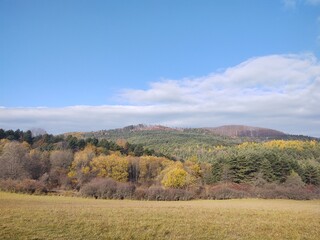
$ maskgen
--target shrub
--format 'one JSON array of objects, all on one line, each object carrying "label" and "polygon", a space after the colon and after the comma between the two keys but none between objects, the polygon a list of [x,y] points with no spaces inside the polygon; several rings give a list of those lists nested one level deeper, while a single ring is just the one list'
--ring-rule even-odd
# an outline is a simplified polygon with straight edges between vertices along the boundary
[{"label": "shrub", "polygon": [[95,178],[81,188],[80,192],[82,196],[99,198],[106,199],[123,199],[125,198],[132,199],[135,191],[135,187],[133,184],[129,183],[123,183],[117,182],[114,180],[110,178]]},{"label": "shrub", "polygon": [[118,199],[122,199],[126,198],[129,199],[133,198],[134,193],[136,188],[134,184],[128,183],[117,183],[117,187],[116,192],[114,197]]},{"label": "shrub", "polygon": [[143,193],[145,199],[149,200],[164,201],[173,201],[186,200],[190,200],[195,198],[195,195],[193,191],[189,191],[184,189],[180,189],[170,188],[165,189],[160,186],[152,186],[145,190],[140,188],[138,192],[136,190],[136,197],[138,193],[139,195],[140,193],[140,198],[138,199],[141,199]]},{"label": "shrub", "polygon": [[134,193],[134,199],[139,200],[146,200],[147,198],[147,189],[142,187],[139,187],[138,189],[137,187]]},{"label": "shrub", "polygon": [[207,191],[207,198],[210,199],[216,199],[220,200],[225,199],[229,199],[246,198],[251,196],[251,195],[248,188],[241,186],[243,185],[237,184],[220,184],[210,187]]},{"label": "shrub", "polygon": [[29,193],[33,194],[34,193],[39,194],[43,193],[47,193],[47,190],[45,185],[41,182],[36,180],[29,179],[25,179],[20,182],[20,192]]},{"label": "shrub", "polygon": [[190,191],[185,190],[181,189],[176,189],[170,188],[172,189],[166,189],[164,192],[164,200],[174,201],[185,200],[190,200],[194,198],[194,194]]},{"label": "shrub", "polygon": [[16,180],[8,179],[6,180],[0,180],[0,189],[3,191],[14,192],[18,191],[16,190],[17,182]]},{"label": "shrub", "polygon": [[290,185],[290,186],[283,184],[285,185],[280,185],[273,183],[269,183],[262,187],[260,187],[254,188],[253,193],[254,196],[259,198],[272,199],[288,199],[303,200],[307,200],[318,197],[317,196],[315,191],[309,191],[308,188],[299,186],[294,186]]},{"label": "shrub", "polygon": [[158,186],[152,186],[147,189],[146,194],[147,200],[156,200],[160,201],[161,200],[165,200],[164,197],[164,191],[165,191],[162,187]]},{"label": "shrub", "polygon": [[21,181],[8,179],[9,180],[1,180],[0,183],[0,189],[4,191],[17,192],[27,193],[32,194],[40,194],[47,193],[48,191],[46,187],[42,182],[35,180],[29,179],[25,179]]},{"label": "shrub", "polygon": [[114,196],[117,190],[117,182],[111,179],[107,178],[106,179],[100,178],[95,178],[81,188],[80,192],[82,196],[99,198],[112,199]]}]

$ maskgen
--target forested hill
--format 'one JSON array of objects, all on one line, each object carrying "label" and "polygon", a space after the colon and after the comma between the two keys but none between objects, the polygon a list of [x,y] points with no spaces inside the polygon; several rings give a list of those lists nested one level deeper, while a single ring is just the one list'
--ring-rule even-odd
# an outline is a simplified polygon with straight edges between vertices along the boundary
[{"label": "forested hill", "polygon": [[214,134],[209,130],[205,129],[193,129],[171,128],[160,126],[150,126],[139,124],[141,125],[129,126],[124,128],[111,130],[103,130],[95,132],[82,133],[81,137],[88,138],[107,139],[113,141],[118,141],[123,140],[129,142],[129,143],[140,144],[148,148],[153,149],[166,155],[172,156],[179,160],[184,160],[197,154],[200,159],[205,161],[211,157],[209,153],[214,146],[232,146],[241,143],[241,139],[228,137],[229,136],[221,136]]},{"label": "forested hill", "polygon": [[77,137],[104,139],[115,141],[124,140],[130,143],[142,145],[155,150],[169,156],[173,156],[180,160],[184,160],[196,155],[201,161],[207,161],[213,158],[213,148],[217,146],[233,146],[245,142],[262,142],[270,140],[319,140],[315,138],[305,136],[291,135],[275,130],[271,129],[237,125],[232,125],[213,128],[171,128],[159,125],[148,125],[141,124],[137,125],[132,125],[122,128],[110,130],[103,130],[94,132],[78,133],[68,133]]},{"label": "forested hill", "polygon": [[239,137],[260,138],[286,138],[287,134],[284,133],[276,130],[264,128],[247,126],[239,125],[224,125],[226,126],[222,126],[214,128],[208,128],[211,132],[218,135],[234,137]]},{"label": "forested hill", "polygon": [[[320,198],[320,141],[312,140],[272,140],[256,142],[244,140],[249,138],[219,136],[206,129],[172,129],[160,126],[149,126],[139,125],[116,130],[98,132],[101,136],[85,133],[74,133],[67,136],[55,136],[48,134],[33,136],[32,131],[8,130],[0,129],[0,191],[43,192],[59,189],[77,191],[81,195],[99,198],[126,198],[164,200],[190,199],[197,198],[210,198],[221,199],[239,197],[287,198],[302,199]],[[145,142],[145,146],[138,142]]]}]

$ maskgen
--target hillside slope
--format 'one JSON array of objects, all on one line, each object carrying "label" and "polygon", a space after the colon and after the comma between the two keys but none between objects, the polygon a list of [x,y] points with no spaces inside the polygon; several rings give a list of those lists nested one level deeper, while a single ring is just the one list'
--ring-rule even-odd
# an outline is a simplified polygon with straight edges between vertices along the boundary
[{"label": "hillside slope", "polygon": [[208,130],[215,134],[224,136],[237,137],[262,138],[275,138],[284,137],[284,138],[288,135],[284,133],[276,130],[265,128],[256,127],[240,125],[224,125],[226,126],[222,126],[214,128],[208,128]]},{"label": "hillside slope", "polygon": [[195,156],[202,160],[207,160],[212,158],[212,149],[216,146],[232,146],[247,141],[260,142],[275,139],[290,139],[307,140],[314,139],[304,136],[295,136],[286,134],[277,130],[239,125],[232,125],[213,128],[171,128],[159,125],[148,125],[140,124],[138,125],[131,125],[123,128],[110,130],[102,130],[94,132],[81,133],[80,136],[87,138],[92,137],[100,139],[106,139],[116,141],[120,139],[135,144],[142,144],[142,145],[155,150],[161,153],[175,157],[177,159],[182,159],[184,160],[190,157]]},{"label": "hillside slope", "polygon": [[212,147],[221,145],[228,146],[239,144],[242,140],[238,139],[233,139],[229,137],[221,136],[216,135],[207,130],[201,129],[185,129],[171,128],[160,126],[148,126],[140,124],[135,126],[129,126],[124,128],[111,130],[103,130],[95,132],[83,133],[83,137],[87,138],[90,137],[94,137],[100,139],[104,138],[110,140],[115,141],[122,139],[135,144],[141,144],[158,152],[175,157],[177,159],[185,159],[194,155],[201,155],[210,151]]}]

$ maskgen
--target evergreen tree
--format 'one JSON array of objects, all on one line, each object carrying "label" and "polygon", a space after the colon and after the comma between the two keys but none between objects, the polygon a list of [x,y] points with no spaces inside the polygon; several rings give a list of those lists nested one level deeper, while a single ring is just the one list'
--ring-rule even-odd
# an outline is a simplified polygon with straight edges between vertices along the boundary
[{"label": "evergreen tree", "polygon": [[319,170],[315,167],[309,164],[305,166],[304,173],[303,179],[304,177],[304,182],[308,184],[318,185],[320,182],[320,175]]}]

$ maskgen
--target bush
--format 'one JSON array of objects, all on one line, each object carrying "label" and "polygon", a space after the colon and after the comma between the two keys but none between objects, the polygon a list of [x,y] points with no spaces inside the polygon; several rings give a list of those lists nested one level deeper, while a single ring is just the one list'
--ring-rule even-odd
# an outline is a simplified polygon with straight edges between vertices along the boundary
[{"label": "bush", "polygon": [[194,194],[190,191],[185,190],[181,189],[176,189],[170,188],[165,190],[164,195],[165,200],[173,201],[186,200],[190,200],[194,198]]},{"label": "bush", "polygon": [[[256,198],[275,199],[288,199],[305,200],[309,199],[320,198],[320,188],[318,187],[308,185],[304,187],[294,186],[289,186],[284,184],[280,185],[275,183],[267,183],[262,186],[258,186],[254,187],[246,184],[227,183],[204,187],[196,187],[188,189],[164,188],[162,186],[154,185],[149,187],[143,186],[136,187],[133,183],[121,183],[109,178],[95,178],[81,188],[80,195],[87,197],[92,197],[104,199],[131,199],[142,200],[165,201],[182,201],[196,199],[234,199],[254,197]],[[12,184],[12,180],[7,180],[3,186],[9,191],[16,191],[17,188]],[[28,184],[29,188],[23,188],[21,186],[19,191],[28,192],[28,189],[32,189],[32,184]]]},{"label": "bush", "polygon": [[134,193],[134,199],[139,200],[146,200],[147,198],[147,189],[142,187],[139,187],[138,189],[137,187]]},{"label": "bush", "polygon": [[183,189],[179,189],[171,188],[165,189],[160,186],[152,186],[145,190],[139,189],[139,191],[135,193],[137,194],[135,195],[140,194],[140,200],[141,198],[143,193],[146,200],[167,201],[168,201],[190,200],[195,198],[195,196],[194,192]]},{"label": "bush", "polygon": [[227,199],[231,199],[246,198],[251,196],[249,189],[246,186],[238,184],[220,184],[210,187],[207,191],[207,198],[210,199],[215,199],[220,200]]},{"label": "bush", "polygon": [[152,186],[147,189],[146,194],[147,200],[156,200],[160,201],[161,200],[165,200],[164,193],[165,190],[162,187],[158,186]]},{"label": "bush", "polygon": [[0,189],[3,191],[13,192],[17,192],[17,181],[15,180],[10,179],[6,180],[0,180]]},{"label": "bush", "polygon": [[116,192],[117,188],[117,182],[111,179],[107,178],[108,179],[99,178],[95,178],[81,188],[80,192],[82,196],[98,198],[111,199],[113,198]]},{"label": "bush", "polygon": [[81,188],[80,192],[82,196],[98,198],[107,199],[123,199],[125,198],[132,199],[135,191],[135,187],[133,184],[127,183],[121,183],[109,178],[95,178]]},{"label": "bush", "polygon": [[36,180],[26,179],[25,179],[20,182],[20,192],[29,193],[33,194],[34,193],[39,194],[43,193],[47,193],[47,191],[46,186],[41,182]]},{"label": "bush", "polygon": [[130,183],[117,183],[117,187],[115,196],[114,197],[118,199],[124,199],[124,198],[128,199],[132,199],[136,188],[134,184]]},{"label": "bush", "polygon": [[308,190],[308,188],[299,186],[293,186],[279,185],[274,183],[270,183],[260,187],[254,188],[253,193],[254,196],[259,198],[272,199],[288,199],[303,200],[307,200],[319,197],[319,194],[318,197],[316,193],[317,192]]},{"label": "bush", "polygon": [[1,180],[0,183],[0,189],[4,191],[15,192],[19,192],[31,194],[40,194],[47,193],[48,191],[46,187],[42,182],[35,180],[29,179],[25,179],[21,181],[8,179],[9,180]]}]

